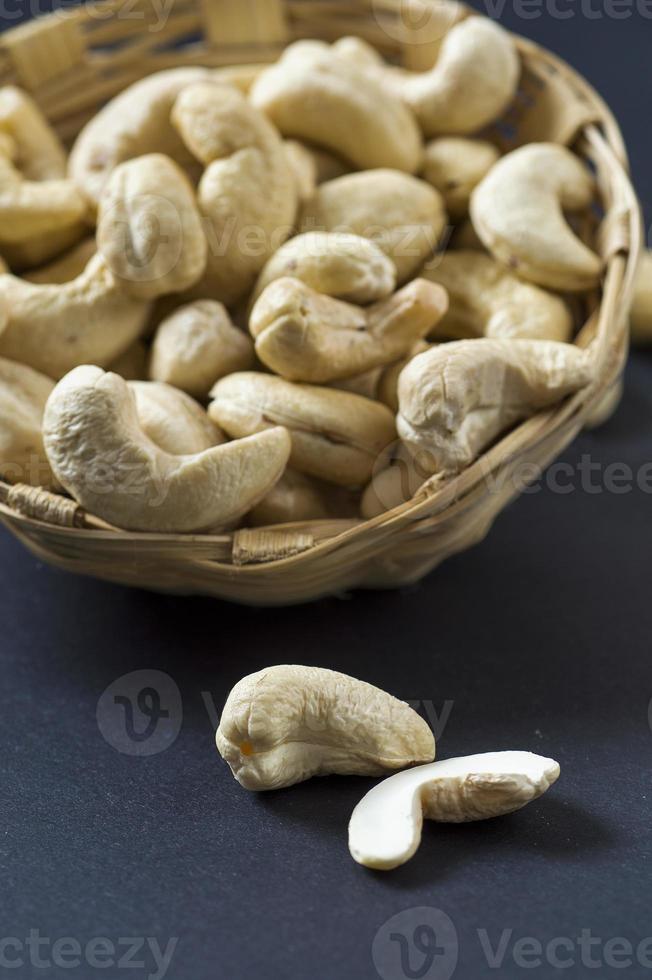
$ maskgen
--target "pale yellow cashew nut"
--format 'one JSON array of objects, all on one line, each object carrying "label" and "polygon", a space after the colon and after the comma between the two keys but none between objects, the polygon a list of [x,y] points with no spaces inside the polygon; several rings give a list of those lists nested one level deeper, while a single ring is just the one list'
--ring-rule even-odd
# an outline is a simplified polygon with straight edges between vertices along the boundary
[{"label": "pale yellow cashew nut", "polygon": [[441,193],[447,211],[453,220],[458,221],[467,216],[472,192],[489,171],[499,158],[499,151],[490,143],[483,140],[460,137],[442,137],[430,142],[426,147],[423,177]]},{"label": "pale yellow cashew nut", "polygon": [[139,421],[144,432],[159,448],[173,455],[194,455],[224,443],[226,439],[219,429],[209,418],[205,410],[193,398],[170,385],[156,382],[131,381],[128,386],[135,397]]},{"label": "pale yellow cashew nut", "polygon": [[45,405],[54,387],[52,380],[20,363],[0,358],[0,477],[11,482],[54,488],[55,481],[44,451],[42,433],[42,422]]}]

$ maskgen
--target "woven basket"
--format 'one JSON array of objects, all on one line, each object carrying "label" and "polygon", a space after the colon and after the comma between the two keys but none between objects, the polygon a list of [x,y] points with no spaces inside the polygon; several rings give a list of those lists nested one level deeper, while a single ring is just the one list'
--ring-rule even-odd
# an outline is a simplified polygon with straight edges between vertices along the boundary
[{"label": "woven basket", "polygon": [[[507,151],[532,140],[551,140],[572,146],[596,171],[604,214],[589,235],[607,263],[603,290],[584,304],[584,325],[575,342],[591,347],[595,370],[592,385],[554,409],[531,418],[500,441],[474,465],[448,482],[433,477],[409,502],[371,521],[321,521],[212,536],[129,533],[108,527],[68,499],[28,487],[0,484],[0,519],[40,558],[71,571],[148,589],[205,594],[257,605],[289,604],[356,587],[395,587],[415,582],[449,556],[482,540],[500,510],[516,495],[525,463],[543,469],[574,439],[597,404],[622,373],[627,351],[627,321],[641,240],[640,212],[627,175],[626,153],[616,121],[595,91],[566,64],[528,40],[515,38],[525,66],[519,95],[507,116],[492,128],[491,138]],[[448,26],[470,11],[414,0],[175,0],[163,25],[152,0],[131,0],[127,3],[104,2],[42,18],[0,37],[0,84],[13,83],[29,89],[64,139],[70,141],[102,103],[133,81],[153,71],[183,64],[220,65],[265,63],[276,59],[284,46],[296,38],[317,37],[331,41],[349,33],[366,38],[386,56],[419,71],[435,63],[439,42],[438,17]]]}]

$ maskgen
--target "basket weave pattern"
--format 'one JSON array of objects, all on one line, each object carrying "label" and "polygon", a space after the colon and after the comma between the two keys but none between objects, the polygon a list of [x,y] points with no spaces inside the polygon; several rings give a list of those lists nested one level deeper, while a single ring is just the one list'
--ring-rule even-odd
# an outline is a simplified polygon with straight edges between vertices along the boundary
[{"label": "basket weave pattern", "polygon": [[[586,321],[575,342],[591,347],[595,369],[592,384],[564,403],[521,424],[460,476],[446,481],[432,477],[411,501],[370,521],[317,521],[278,528],[243,530],[217,536],[141,534],[114,530],[69,500],[37,489],[0,483],[0,518],[38,557],[69,570],[135,586],[186,593],[202,593],[248,603],[288,604],[355,587],[387,587],[413,583],[448,557],[483,539],[500,510],[518,493],[519,475],[527,464],[543,469],[575,438],[595,405],[622,372],[627,352],[627,322],[641,241],[640,211],[628,178],[626,155],[617,123],[600,97],[566,64],[529,41],[515,38],[525,67],[518,97],[504,119],[492,127],[490,137],[506,151],[531,141],[549,140],[573,146],[595,169],[604,212],[599,228],[591,231],[594,246],[606,261],[603,291],[587,304]],[[18,84],[31,92],[65,141],[70,141],[103,102],[143,75],[182,64],[214,66],[267,63],[276,59],[285,45],[298,38],[317,37],[331,41],[349,33],[363,37],[389,58],[419,71],[434,63],[438,46],[431,0],[240,0],[175,0],[163,22],[150,0],[108,1],[45,17],[0,36],[0,84]],[[468,15],[460,6],[454,19]]]}]

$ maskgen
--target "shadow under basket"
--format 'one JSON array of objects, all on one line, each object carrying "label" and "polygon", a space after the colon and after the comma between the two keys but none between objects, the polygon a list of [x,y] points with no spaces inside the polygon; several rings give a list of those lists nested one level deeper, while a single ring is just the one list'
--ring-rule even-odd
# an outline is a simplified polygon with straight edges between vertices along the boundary
[{"label": "shadow under basket", "polygon": [[[541,471],[576,437],[599,402],[622,374],[628,346],[628,317],[641,241],[641,214],[628,177],[626,155],[618,125],[599,95],[570,67],[532,42],[516,37],[524,69],[517,98],[503,119],[490,128],[489,137],[505,151],[534,140],[564,143],[589,162],[597,177],[601,211],[589,238],[606,262],[602,289],[588,300],[576,342],[591,350],[594,371],[591,385],[553,409],[534,416],[512,431],[462,474],[446,481],[432,477],[410,501],[370,521],[320,521],[214,535],[180,535],[125,532],[111,528],[66,498],[30,487],[0,483],[0,519],[37,557],[67,570],[141,588],[212,596],[257,605],[291,604],[352,588],[398,587],[415,582],[448,557],[484,539],[499,511],[522,489],[522,474]],[[266,63],[277,59],[284,46],[299,38],[314,37],[332,41],[344,35],[362,36],[390,59],[421,71],[435,62],[442,30],[470,13],[465,8],[412,0],[174,0],[164,21],[152,0],[137,0],[127,4],[104,2],[45,17],[0,36],[0,84],[19,84],[32,93],[64,139],[69,141],[102,104],[133,81],[154,71],[185,64],[224,65]]]}]

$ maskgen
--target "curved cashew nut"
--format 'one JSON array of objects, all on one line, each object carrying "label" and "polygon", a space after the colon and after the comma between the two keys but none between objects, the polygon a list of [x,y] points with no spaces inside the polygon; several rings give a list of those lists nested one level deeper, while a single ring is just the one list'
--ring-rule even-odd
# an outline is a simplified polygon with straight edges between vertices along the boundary
[{"label": "curved cashew nut", "polygon": [[216,301],[202,300],[179,308],[159,325],[153,342],[149,366],[150,379],[172,385],[199,399],[206,399],[212,386],[221,378],[233,373],[251,368],[255,360],[254,346],[249,336],[234,326],[225,307]]},{"label": "curved cashew nut", "polygon": [[0,245],[14,245],[23,243],[42,235],[60,231],[67,226],[77,226],[85,216],[86,204],[82,196],[72,182],[67,180],[28,181],[7,157],[0,155]]},{"label": "curved cashew nut", "polygon": [[249,514],[246,523],[250,526],[259,527],[316,520],[353,517],[357,516],[354,496],[331,485],[329,486],[292,469],[288,468],[282,477],[266,496]]},{"label": "curved cashew nut", "polygon": [[256,301],[268,286],[276,280],[286,277],[298,279],[317,292],[339,299],[363,305],[383,299],[391,294],[396,287],[396,269],[391,259],[373,242],[361,236],[343,233],[316,232],[296,236],[284,244],[269,260],[261,273],[253,293],[252,302]]},{"label": "curved cashew nut", "polygon": [[380,870],[391,870],[407,862],[416,852],[420,844],[423,818],[451,824],[487,819],[515,812],[542,795],[559,778],[560,768],[556,761],[527,752],[505,751],[444,760],[396,774],[376,785],[355,808],[349,826],[349,849],[354,860],[361,865]]},{"label": "curved cashew nut", "polygon": [[304,473],[344,487],[361,487],[369,481],[376,460],[388,444],[396,438],[394,416],[385,406],[360,396],[328,388],[295,384],[274,376],[250,371],[232,375],[219,381],[211,393],[213,401],[209,407],[209,415],[230,436],[237,438],[267,429],[271,426],[282,425],[289,430],[292,438],[291,466]]},{"label": "curved cashew nut", "polygon": [[42,420],[46,402],[55,384],[47,377],[18,362],[0,359],[0,473],[3,479],[13,482],[52,488],[55,482],[43,448],[42,429]]},{"label": "curved cashew nut", "polygon": [[435,252],[446,225],[446,215],[441,196],[430,184],[406,174],[390,170],[375,170],[345,176],[321,185],[311,200],[304,205],[300,223],[302,232],[330,232],[351,233],[373,241],[395,262],[398,283],[403,284],[415,276],[427,258]]},{"label": "curved cashew nut", "polygon": [[23,362],[49,376],[58,379],[75,367],[85,363],[107,366],[125,351],[141,334],[149,313],[149,303],[131,299],[124,294],[101,256],[94,256],[80,276],[68,283],[51,285],[33,284],[9,275],[0,276],[0,297],[5,300],[9,313],[7,326],[0,336],[0,355]]},{"label": "curved cashew nut", "polygon": [[521,281],[486,253],[468,250],[460,250],[441,255],[423,272],[426,278],[441,285],[448,293],[450,304],[448,312],[429,336],[434,338],[461,339],[485,336],[496,339],[540,339],[567,342],[571,339],[573,323],[569,308],[563,300],[533,285]]},{"label": "curved cashew nut", "polygon": [[139,422],[141,427],[150,440],[167,453],[174,455],[195,455],[226,442],[225,437],[210,419],[204,409],[187,394],[169,385],[156,382],[131,381],[129,387],[135,398]]},{"label": "curved cashew nut", "polygon": [[253,104],[264,111],[283,134],[323,146],[362,169],[388,167],[412,173],[418,169],[422,160],[422,142],[416,121],[410,110],[377,79],[329,46],[318,42],[299,42],[287,48],[281,60],[261,75],[254,85],[251,94]]},{"label": "curved cashew nut", "polygon": [[426,147],[425,167],[423,173],[424,179],[434,186],[442,195],[447,212],[456,222],[468,215],[471,194],[475,188],[487,174],[500,157],[499,151],[490,143],[482,140],[459,137],[443,137],[432,141]]},{"label": "curved cashew nut", "polygon": [[589,289],[598,283],[602,269],[601,259],[577,237],[566,221],[562,210],[579,211],[589,208],[593,197],[594,183],[590,173],[581,161],[567,148],[557,144],[541,143],[526,145],[500,159],[472,194],[471,215],[477,233],[490,252],[520,277],[552,289],[564,291],[581,291]]},{"label": "curved cashew nut", "polygon": [[221,445],[196,455],[173,456],[158,448],[144,433],[138,419],[135,399],[123,378],[86,365],[71,372],[56,386],[46,405],[43,430],[45,447],[52,469],[59,481],[82,506],[112,524],[130,530],[185,533],[225,525],[245,514],[264,496],[282,474],[290,452],[289,434],[279,427],[247,440]]},{"label": "curved cashew nut", "polygon": [[397,423],[399,434],[413,454],[419,454],[421,468],[430,472],[459,472],[475,460],[484,449],[513,425],[543,409],[552,406],[589,383],[592,375],[590,353],[573,346],[552,341],[522,340],[507,341],[480,339],[441,345],[415,357],[402,372],[399,381],[399,412]]},{"label": "curved cashew nut", "polygon": [[177,96],[187,85],[213,77],[211,72],[201,68],[176,68],[151,75],[133,84],[104,106],[82,130],[73,146],[69,161],[69,173],[92,206],[97,205],[113,170],[122,162],[151,153],[162,153],[184,167],[191,165],[194,161],[170,121],[170,114]]},{"label": "curved cashew nut", "polygon": [[119,165],[112,173],[99,204],[97,234],[97,247],[125,293],[137,299],[155,299],[166,294],[184,292],[198,281],[206,268],[208,247],[193,189],[187,177],[173,161],[160,154],[150,154]]},{"label": "curved cashew nut", "polygon": [[632,338],[634,343],[643,345],[648,344],[652,341],[652,251],[646,250],[641,257],[635,287],[634,298],[631,313],[631,320]]},{"label": "curved cashew nut", "polygon": [[85,239],[47,265],[23,274],[23,278],[30,282],[37,284],[62,284],[68,282],[82,274],[88,264],[97,251],[95,237]]},{"label": "curved cashew nut", "polygon": [[446,292],[440,287],[423,279],[417,279],[389,298],[367,308],[352,305],[315,292],[299,280],[286,278],[272,283],[258,300],[250,318],[250,330],[256,341],[256,351],[261,361],[276,373],[290,380],[317,383],[325,383],[360,374],[376,367],[390,364],[407,353],[414,344],[433,329],[446,311],[448,304]]},{"label": "curved cashew nut", "polygon": [[15,163],[25,180],[31,182],[37,182],[61,179],[66,176],[66,152],[58,136],[41,111],[35,100],[24,91],[14,86],[9,85],[0,88],[0,135],[5,136],[5,154]]},{"label": "curved cashew nut", "polygon": [[284,788],[318,775],[378,775],[433,759],[435,755],[435,740],[428,726],[411,707],[378,688],[344,674],[322,668],[286,665],[268,668],[243,678],[231,691],[222,715],[216,737],[218,750],[243,788],[256,791]]},{"label": "curved cashew nut", "polygon": [[215,84],[199,83],[185,88],[174,105],[172,119],[189,149],[207,167],[199,185],[199,202],[202,213],[208,219],[209,253],[206,274],[196,288],[197,298],[212,298],[230,305],[241,299],[251,290],[260,271],[269,257],[292,234],[297,208],[296,181],[288,163],[282,140],[267,119],[247,102],[245,97],[235,89]]}]

